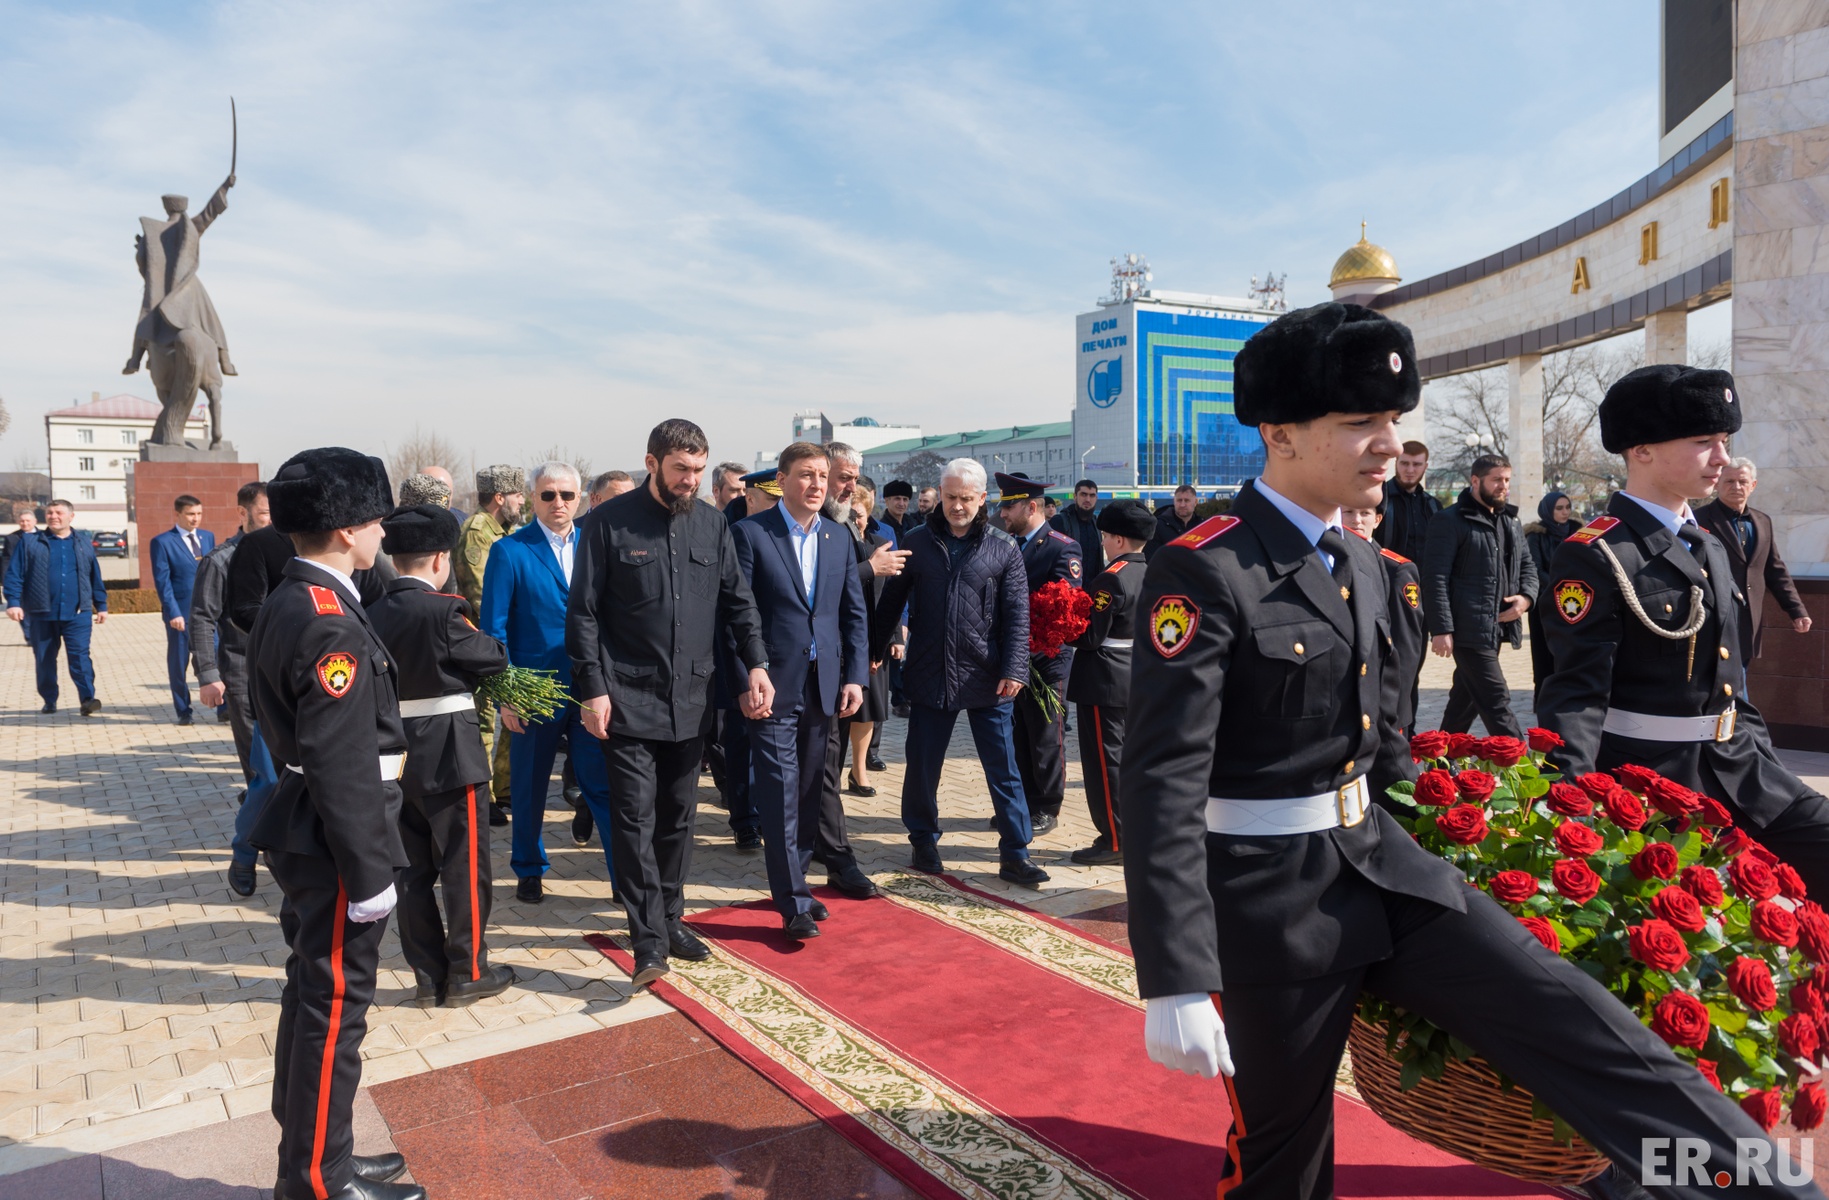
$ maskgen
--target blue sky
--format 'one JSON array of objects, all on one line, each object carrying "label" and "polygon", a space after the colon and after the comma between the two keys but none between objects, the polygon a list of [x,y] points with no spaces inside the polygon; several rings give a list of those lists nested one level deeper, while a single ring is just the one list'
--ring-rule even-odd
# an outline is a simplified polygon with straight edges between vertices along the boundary
[{"label": "blue sky", "polygon": [[797,408],[920,424],[929,432],[1067,418],[1073,397],[1072,318],[1105,289],[1111,255],[1146,252],[1161,288],[1240,295],[1252,273],[1287,272],[1292,303],[1324,300],[1327,271],[1364,219],[1411,279],[1462,263],[1555,224],[1655,166],[1656,3],[1366,3],[1154,5],[744,2],[724,4],[190,4],[0,4],[0,173],[14,213],[0,253],[0,391],[15,416],[0,468],[42,453],[42,412],[96,392],[153,395],[147,377],[121,378],[139,296],[131,238],[167,190],[204,200],[228,168],[228,94],[241,111],[240,183],[204,241],[204,272],[241,370],[225,400],[228,437],[269,467],[302,446],[335,441],[380,453],[418,427],[438,427],[480,462],[520,461],[557,442],[603,466],[637,464],[645,431],[663,415],[698,419],[720,459],[780,448]]}]

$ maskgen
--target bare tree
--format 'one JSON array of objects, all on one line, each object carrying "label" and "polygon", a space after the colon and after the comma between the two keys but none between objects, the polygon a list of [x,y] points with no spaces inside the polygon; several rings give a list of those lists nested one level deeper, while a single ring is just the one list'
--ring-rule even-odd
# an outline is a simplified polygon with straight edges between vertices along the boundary
[{"label": "bare tree", "polygon": [[931,450],[920,450],[909,457],[892,473],[894,478],[905,480],[918,490],[927,487],[938,487],[942,471],[948,459]]},{"label": "bare tree", "polygon": [[10,414],[4,399],[0,397],[0,435],[4,435],[10,427]]},{"label": "bare tree", "polygon": [[536,463],[553,461],[570,463],[577,471],[582,484],[587,490],[594,475],[591,458],[575,454],[568,447],[564,447],[554,444],[534,457]]},{"label": "bare tree", "polygon": [[442,466],[452,474],[455,484],[452,507],[468,512],[475,509],[474,463],[469,471],[461,470],[459,465],[471,457],[460,451],[450,439],[437,431],[425,432],[416,424],[413,434],[388,453],[389,478],[397,488],[402,481],[426,466]]}]

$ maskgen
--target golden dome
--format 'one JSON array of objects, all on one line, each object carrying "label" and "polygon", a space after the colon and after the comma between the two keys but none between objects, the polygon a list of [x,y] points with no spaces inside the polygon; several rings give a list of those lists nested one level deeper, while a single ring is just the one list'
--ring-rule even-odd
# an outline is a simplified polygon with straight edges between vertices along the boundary
[{"label": "golden dome", "polygon": [[1365,223],[1362,221],[1362,235],[1359,241],[1340,256],[1334,265],[1328,287],[1334,288],[1346,283],[1363,282],[1399,282],[1401,278],[1393,256],[1383,248],[1369,242],[1365,236]]}]

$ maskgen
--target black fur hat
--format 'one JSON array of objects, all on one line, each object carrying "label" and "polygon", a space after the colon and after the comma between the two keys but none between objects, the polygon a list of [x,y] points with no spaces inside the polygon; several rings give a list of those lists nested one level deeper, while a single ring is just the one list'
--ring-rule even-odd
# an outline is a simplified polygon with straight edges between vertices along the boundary
[{"label": "black fur hat", "polygon": [[1728,371],[1701,369],[1675,364],[1661,364],[1637,368],[1612,384],[1598,408],[1602,445],[1609,453],[1623,453],[1631,447],[1717,433],[1735,434],[1742,426],[1742,408],[1732,376]]},{"label": "black fur hat", "polygon": [[900,496],[913,499],[914,491],[912,484],[906,481],[897,479],[890,481],[883,486],[882,495],[884,499]]},{"label": "black fur hat", "polygon": [[1249,338],[1233,362],[1233,399],[1236,419],[1248,428],[1267,423],[1300,423],[1331,413],[1410,412],[1419,403],[1421,386],[1411,334],[1405,326],[1361,305],[1329,302],[1287,313]]},{"label": "black fur hat", "polygon": [[1157,527],[1155,515],[1144,502],[1134,499],[1117,499],[1108,503],[1099,513],[1096,520],[1097,528],[1102,532],[1128,538],[1148,540],[1155,536]]},{"label": "black fur hat", "polygon": [[285,534],[318,533],[359,525],[384,517],[393,509],[393,494],[384,463],[379,459],[340,446],[305,450],[288,459],[267,483],[272,524]]},{"label": "black fur hat", "polygon": [[382,548],[388,556],[407,555],[425,555],[453,549],[458,540],[460,528],[456,517],[446,508],[429,503],[395,508],[383,521],[384,538]]}]

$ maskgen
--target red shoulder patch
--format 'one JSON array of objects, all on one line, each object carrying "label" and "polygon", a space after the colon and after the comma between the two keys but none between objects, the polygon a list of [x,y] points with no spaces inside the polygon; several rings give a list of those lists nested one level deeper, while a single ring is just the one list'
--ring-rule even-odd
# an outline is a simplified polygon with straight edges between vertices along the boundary
[{"label": "red shoulder patch", "polygon": [[1604,515],[1594,519],[1581,529],[1568,537],[1567,541],[1582,544],[1593,542],[1620,523],[1618,518]]},{"label": "red shoulder patch", "polygon": [[309,590],[317,615],[341,615],[344,611],[339,597],[333,589],[310,584]]},{"label": "red shoulder patch", "polygon": [[1202,548],[1241,523],[1241,519],[1231,514],[1222,514],[1211,517],[1173,540],[1168,544],[1193,549]]},{"label": "red shoulder patch", "polygon": [[1400,564],[1409,564],[1412,560],[1388,548],[1381,548],[1380,553],[1385,558]]},{"label": "red shoulder patch", "polygon": [[1131,560],[1120,560],[1109,565],[1106,569],[1106,573],[1114,574],[1131,564]]}]

